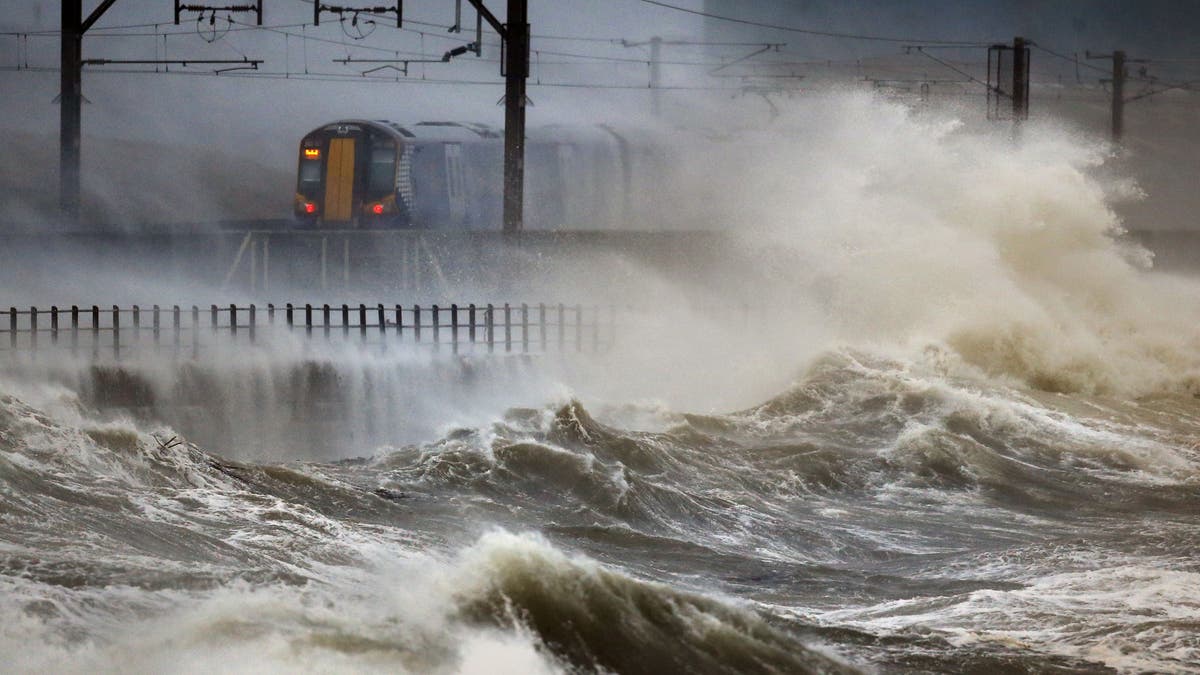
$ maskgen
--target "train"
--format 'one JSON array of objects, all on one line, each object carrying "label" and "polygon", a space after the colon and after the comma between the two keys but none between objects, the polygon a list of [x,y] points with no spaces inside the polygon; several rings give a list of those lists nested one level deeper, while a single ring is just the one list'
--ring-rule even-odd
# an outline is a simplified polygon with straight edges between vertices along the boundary
[{"label": "train", "polygon": [[[344,119],[322,125],[301,138],[293,215],[301,228],[321,229],[500,230],[503,202],[503,132],[493,127],[476,123],[433,121],[404,124],[384,120]],[[630,222],[632,212],[646,213],[638,202],[647,176],[662,175],[661,156],[645,143],[631,141],[629,135],[604,125],[575,127],[551,126],[529,129],[526,139],[524,225],[528,229],[616,229]]]}]

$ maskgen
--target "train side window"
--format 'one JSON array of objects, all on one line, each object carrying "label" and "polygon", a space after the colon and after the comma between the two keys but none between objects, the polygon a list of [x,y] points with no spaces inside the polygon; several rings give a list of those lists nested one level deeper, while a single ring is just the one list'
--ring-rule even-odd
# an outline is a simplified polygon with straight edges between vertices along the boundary
[{"label": "train side window", "polygon": [[321,164],[319,160],[306,160],[301,161],[299,176],[301,183],[312,184],[316,184],[320,182]]},{"label": "train side window", "polygon": [[391,192],[395,187],[395,171],[396,153],[393,145],[377,146],[372,149],[370,157],[369,176],[369,184],[368,188],[372,193]]}]

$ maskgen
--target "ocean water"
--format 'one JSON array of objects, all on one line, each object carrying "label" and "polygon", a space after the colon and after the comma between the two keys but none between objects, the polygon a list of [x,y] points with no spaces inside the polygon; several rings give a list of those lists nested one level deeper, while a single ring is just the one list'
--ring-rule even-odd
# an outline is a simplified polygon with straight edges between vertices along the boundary
[{"label": "ocean water", "polygon": [[[1124,242],[1112,204],[1137,192],[1127,181],[1101,177],[1108,148],[1062,129],[1030,127],[1016,146],[1005,134],[966,129],[953,112],[926,116],[866,96],[836,95],[767,132],[745,132],[764,144],[745,158],[744,189],[720,207],[743,219],[761,269],[746,275],[757,298],[791,310],[780,328],[749,343],[696,317],[684,343],[647,330],[589,366],[545,367],[537,361],[463,374],[431,365],[447,385],[426,390],[349,357],[323,363],[348,394],[322,403],[335,433],[290,433],[288,368],[313,368],[288,362],[206,378],[210,412],[171,420],[168,408],[115,416],[94,411],[80,380],[9,374],[0,383],[0,669],[7,672],[297,672],[513,673],[1200,672],[1200,313],[1198,284],[1152,272],[1147,254]],[[251,449],[237,433],[204,434],[206,421],[230,420],[276,440]],[[178,375],[150,370],[137,375],[180,400]]]}]

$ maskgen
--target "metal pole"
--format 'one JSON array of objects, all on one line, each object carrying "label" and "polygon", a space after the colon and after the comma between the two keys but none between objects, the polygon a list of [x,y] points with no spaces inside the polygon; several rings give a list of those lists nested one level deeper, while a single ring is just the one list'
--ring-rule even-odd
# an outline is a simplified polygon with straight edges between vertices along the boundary
[{"label": "metal pole", "polygon": [[116,0],[102,0],[86,19],[83,18],[83,0],[63,0],[61,14],[60,113],[60,208],[71,225],[78,225],[80,211],[81,104],[82,38],[88,29],[114,4]]},{"label": "metal pole", "polygon": [[92,305],[91,310],[92,338],[92,344],[93,358],[97,358],[99,355],[99,333],[100,311],[97,305]]},{"label": "metal pole", "polygon": [[1029,96],[1028,69],[1026,39],[1017,36],[1014,40],[1013,65],[1013,111],[1014,121],[1019,122],[1028,118],[1028,100]]},{"label": "metal pole", "polygon": [[61,21],[60,134],[60,208],[71,225],[77,225],[80,214],[81,105],[82,35],[82,0],[63,0]]},{"label": "metal pole", "polygon": [[432,319],[433,341],[435,345],[435,351],[439,348],[438,346],[440,342],[440,310],[438,305],[434,304],[432,307]]},{"label": "metal pole", "polygon": [[112,306],[112,321],[113,343],[113,353],[115,361],[120,359],[120,311],[118,305]]},{"label": "metal pole", "polygon": [[546,317],[546,307],[544,303],[539,303],[539,309],[538,313],[539,319],[539,326],[540,348],[543,353],[547,351]]},{"label": "metal pole", "polygon": [[487,306],[485,314],[485,331],[488,347],[488,352],[491,353],[494,351],[494,307],[490,302]]},{"label": "metal pole", "polygon": [[527,0],[508,0],[505,48],[505,136],[503,232],[514,235],[523,229],[523,208],[526,82],[529,68],[528,14]]},{"label": "metal pole", "polygon": [[562,353],[565,349],[565,309],[563,303],[558,303],[558,319],[557,323],[558,343],[558,351]]},{"label": "metal pole", "polygon": [[529,319],[528,306],[526,303],[522,303],[521,308],[521,330],[522,352],[526,354],[529,350]]},{"label": "metal pole", "polygon": [[387,346],[386,331],[386,313],[384,305],[381,303],[377,303],[377,314],[378,326],[380,334],[380,351],[382,352],[386,351]]},{"label": "metal pole", "polygon": [[511,309],[509,303],[505,303],[503,308],[504,310],[505,352],[512,352],[512,332]]},{"label": "metal pole", "polygon": [[72,356],[77,356],[78,340],[79,318],[79,309],[77,305],[72,305],[71,310],[71,327],[72,331],[71,338],[71,346]]}]

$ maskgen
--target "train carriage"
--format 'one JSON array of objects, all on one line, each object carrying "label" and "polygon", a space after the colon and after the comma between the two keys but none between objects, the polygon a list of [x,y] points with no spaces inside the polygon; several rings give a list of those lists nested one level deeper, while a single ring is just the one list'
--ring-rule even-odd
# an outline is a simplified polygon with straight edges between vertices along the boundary
[{"label": "train carriage", "polygon": [[[294,213],[301,226],[324,229],[401,228],[455,230],[470,229],[499,229],[502,218],[503,188],[503,134],[485,125],[450,122],[423,122],[405,126],[388,121],[349,119],[326,124],[303,137],[299,149],[299,166]],[[598,229],[618,226],[628,209],[631,163],[628,146],[617,133],[601,127],[531,129],[526,144],[525,224],[530,229],[585,228]]]}]

